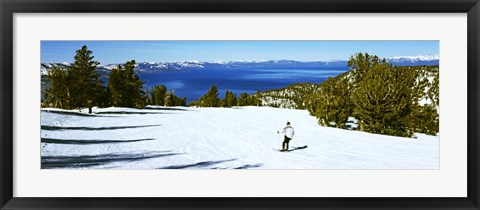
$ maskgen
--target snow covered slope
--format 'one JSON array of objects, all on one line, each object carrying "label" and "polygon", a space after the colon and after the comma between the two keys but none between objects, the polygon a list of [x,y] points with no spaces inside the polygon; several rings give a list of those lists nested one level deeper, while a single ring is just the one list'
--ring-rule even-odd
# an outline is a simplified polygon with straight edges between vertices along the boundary
[{"label": "snow covered slope", "polygon": [[[43,109],[41,115],[42,130],[41,135],[42,140],[41,147],[42,168],[93,168],[116,169],[439,169],[439,136],[421,135],[416,139],[387,136],[318,126],[316,117],[310,116],[306,110],[295,110],[264,107],[210,108],[178,108],[150,107],[148,109],[108,108],[94,110],[95,114],[90,115],[73,111],[53,109]],[[275,132],[281,129],[289,120],[295,129],[295,136],[289,145],[294,146],[308,145],[308,148],[289,152],[277,152],[272,149],[281,147],[282,137]]]}]

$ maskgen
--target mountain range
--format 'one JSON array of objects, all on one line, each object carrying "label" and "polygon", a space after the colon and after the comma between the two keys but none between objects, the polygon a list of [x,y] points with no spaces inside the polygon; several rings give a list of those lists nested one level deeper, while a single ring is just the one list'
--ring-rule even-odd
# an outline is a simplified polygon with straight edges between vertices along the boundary
[{"label": "mountain range", "polygon": [[[215,61],[205,62],[199,61],[159,62],[140,62],[136,64],[136,71],[144,73],[156,73],[168,71],[198,70],[201,69],[274,69],[278,70],[281,69],[347,69],[347,60],[327,61],[306,61],[284,60],[239,60],[237,61]],[[429,55],[427,56],[401,56],[386,58],[387,62],[399,66],[435,66],[439,65],[439,57],[436,55]],[[52,66],[67,67],[72,63],[64,62],[62,63],[41,63],[41,74],[45,75]],[[108,64],[106,65],[100,65],[97,67],[97,71],[103,72],[108,72],[119,64]]]}]

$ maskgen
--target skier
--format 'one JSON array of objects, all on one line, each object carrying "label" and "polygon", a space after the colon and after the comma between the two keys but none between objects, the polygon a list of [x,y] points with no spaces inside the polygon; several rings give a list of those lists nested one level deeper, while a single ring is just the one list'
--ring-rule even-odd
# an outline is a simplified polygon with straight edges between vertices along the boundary
[{"label": "skier", "polygon": [[[279,151],[288,151],[289,147],[289,142],[293,137],[294,133],[294,129],[293,128],[287,120],[286,127],[284,127],[282,133],[285,133],[284,140],[282,144],[282,150]],[[281,132],[277,131],[277,133],[279,133]]]}]

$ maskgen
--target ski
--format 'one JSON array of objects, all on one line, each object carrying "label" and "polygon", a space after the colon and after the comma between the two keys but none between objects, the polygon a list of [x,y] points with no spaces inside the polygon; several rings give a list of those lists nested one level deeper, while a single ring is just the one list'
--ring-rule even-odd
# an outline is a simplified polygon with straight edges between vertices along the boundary
[{"label": "ski", "polygon": [[309,147],[306,145],[298,147],[291,147],[294,149],[305,149]]},{"label": "ski", "polygon": [[291,149],[287,150],[282,150],[274,148],[271,148],[274,150],[280,152],[289,152],[297,150],[305,149],[309,147],[306,145],[299,147],[291,147]]},{"label": "ski", "polygon": [[272,148],[274,150],[280,152],[289,152],[292,150],[284,150]]}]

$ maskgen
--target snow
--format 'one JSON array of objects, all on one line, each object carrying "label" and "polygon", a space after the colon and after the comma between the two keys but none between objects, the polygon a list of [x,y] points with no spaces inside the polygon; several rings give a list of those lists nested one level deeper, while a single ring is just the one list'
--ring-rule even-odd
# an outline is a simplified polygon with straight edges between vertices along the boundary
[{"label": "snow", "polygon": [[420,61],[424,61],[439,60],[439,55],[437,54],[434,54],[430,55],[426,55],[408,56],[395,56],[387,58],[387,60],[392,60],[396,61],[401,60]]},{"label": "snow", "polygon": [[[309,115],[308,111],[265,107],[210,108],[162,107],[151,106],[146,109],[114,108],[93,108],[94,114],[88,114],[86,108],[82,112],[53,109],[41,109],[41,138],[42,168],[64,168],[145,169],[182,168],[189,169],[364,169],[439,169],[439,137],[417,134],[418,139],[387,136],[319,126],[315,117]],[[289,120],[295,129],[295,135],[289,146],[301,146],[308,145],[308,148],[289,152],[277,152],[272,148],[280,148],[283,137],[275,132],[282,129]]]}]

